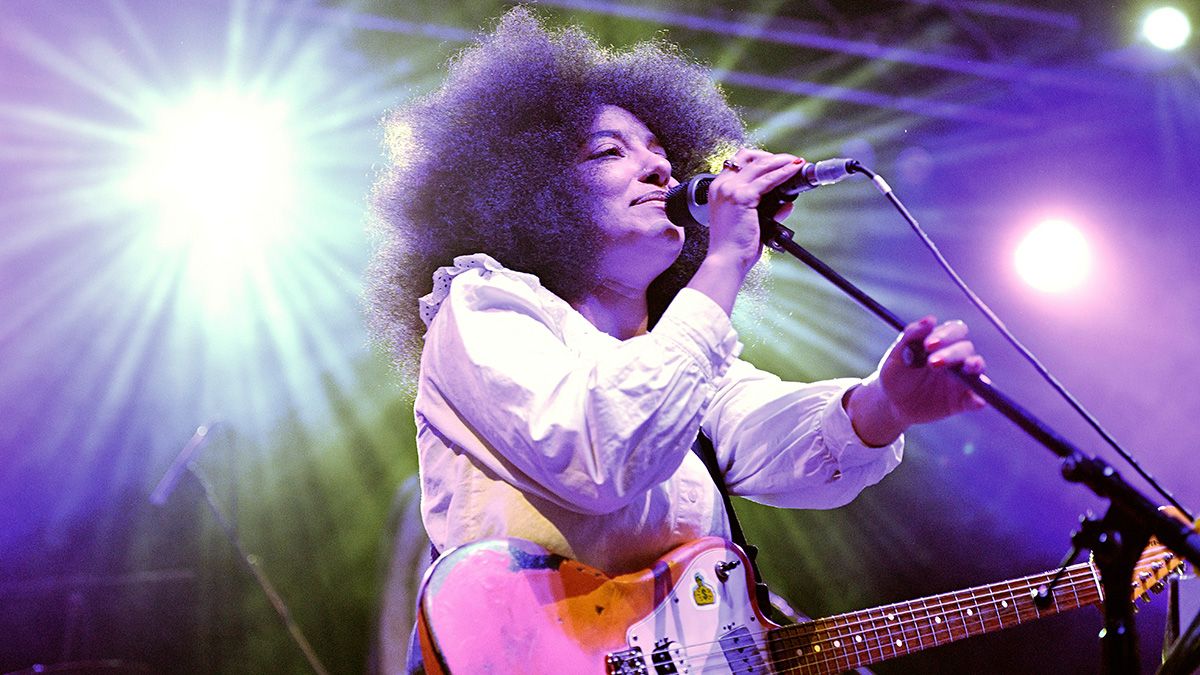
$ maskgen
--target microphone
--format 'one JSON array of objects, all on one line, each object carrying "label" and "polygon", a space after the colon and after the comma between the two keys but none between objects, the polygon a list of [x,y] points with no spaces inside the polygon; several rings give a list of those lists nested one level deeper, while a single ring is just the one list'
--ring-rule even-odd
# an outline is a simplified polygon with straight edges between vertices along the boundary
[{"label": "microphone", "polygon": [[[804,164],[797,174],[765,195],[761,201],[759,209],[768,204],[777,209],[780,203],[793,201],[799,194],[822,186],[839,182],[858,170],[858,163],[855,159],[835,158]],[[681,227],[696,226],[708,227],[708,187],[716,176],[712,174],[699,174],[668,190],[666,198],[666,214],[671,222]]]},{"label": "microphone", "polygon": [[207,443],[207,433],[217,426],[218,422],[210,422],[209,424],[199,426],[191,438],[184,446],[157,485],[149,498],[150,502],[157,506],[163,506],[174,489],[182,475],[192,460]]}]

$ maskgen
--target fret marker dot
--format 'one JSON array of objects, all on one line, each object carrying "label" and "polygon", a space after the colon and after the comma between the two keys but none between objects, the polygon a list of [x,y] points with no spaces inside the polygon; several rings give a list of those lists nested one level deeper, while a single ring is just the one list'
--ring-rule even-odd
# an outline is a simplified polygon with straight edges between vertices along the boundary
[{"label": "fret marker dot", "polygon": [[803,656],[804,654],[804,652],[802,648],[798,648],[796,651],[797,656]]},{"label": "fret marker dot", "polygon": [[897,647],[901,647],[903,645],[903,641],[899,639],[898,638],[895,642],[895,643]]},{"label": "fret marker dot", "polygon": [[1001,602],[1001,606],[1005,608],[1007,608],[1009,603],[1008,604],[1007,600],[1005,600]]},{"label": "fret marker dot", "polygon": [[820,645],[816,645],[813,650],[815,653],[819,653],[821,651],[821,647]]},{"label": "fret marker dot", "polygon": [[840,648],[841,644],[840,640],[834,640],[833,645],[836,648]]},{"label": "fret marker dot", "polygon": [[890,613],[886,615],[887,620],[891,621],[895,619],[895,615],[894,613]]},{"label": "fret marker dot", "polygon": [[860,643],[864,642],[863,641],[863,637],[861,636],[855,636],[855,642]]},{"label": "fret marker dot", "polygon": [[968,616],[972,616],[973,614],[973,610],[971,609],[967,609],[966,611],[966,615]]},{"label": "fret marker dot", "polygon": [[935,617],[934,620],[935,623],[940,624],[942,621],[943,620],[939,617]]}]

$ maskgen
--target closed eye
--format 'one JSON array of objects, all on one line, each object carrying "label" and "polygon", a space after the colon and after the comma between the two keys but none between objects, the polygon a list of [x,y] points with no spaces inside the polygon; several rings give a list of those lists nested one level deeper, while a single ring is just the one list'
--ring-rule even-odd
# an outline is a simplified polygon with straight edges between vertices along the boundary
[{"label": "closed eye", "polygon": [[603,148],[599,149],[592,153],[588,158],[599,158],[607,156],[622,156],[623,154],[622,150],[619,147],[613,146]]}]

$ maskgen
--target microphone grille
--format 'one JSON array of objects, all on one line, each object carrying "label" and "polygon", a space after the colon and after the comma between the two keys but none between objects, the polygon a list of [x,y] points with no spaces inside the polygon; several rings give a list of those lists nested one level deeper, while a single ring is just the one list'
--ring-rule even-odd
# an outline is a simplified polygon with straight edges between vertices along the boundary
[{"label": "microphone grille", "polygon": [[678,199],[677,195],[687,190],[687,183],[681,183],[667,190],[666,199],[669,202],[674,199]]},{"label": "microphone grille", "polygon": [[666,197],[666,210],[668,218],[677,225],[684,227],[707,226],[707,210],[705,206],[708,200],[709,185],[715,176],[711,174],[699,174],[668,190]]}]

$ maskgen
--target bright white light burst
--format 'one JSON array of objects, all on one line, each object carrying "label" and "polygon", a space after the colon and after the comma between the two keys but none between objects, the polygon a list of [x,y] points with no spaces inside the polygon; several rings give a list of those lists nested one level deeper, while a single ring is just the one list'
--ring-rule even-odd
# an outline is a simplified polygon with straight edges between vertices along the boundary
[{"label": "bright white light burst", "polygon": [[156,230],[156,244],[168,251],[186,251],[194,263],[225,268],[242,265],[287,236],[294,221],[297,185],[294,168],[300,164],[295,154],[300,145],[289,132],[287,107],[279,102],[266,102],[229,92],[201,92],[179,106],[158,111],[143,141],[140,162],[125,185],[126,195]]},{"label": "bright white light burst", "polygon": [[1149,13],[1144,20],[1142,26],[1142,34],[1151,44],[1160,49],[1171,51],[1182,47],[1188,40],[1191,30],[1189,19],[1183,12],[1173,7],[1162,7]]},{"label": "bright white light burst", "polygon": [[1033,287],[1046,293],[1062,293],[1079,287],[1088,277],[1092,262],[1091,250],[1084,235],[1070,222],[1059,219],[1048,219],[1039,224],[1026,235],[1015,250],[1015,265],[1020,277]]}]

